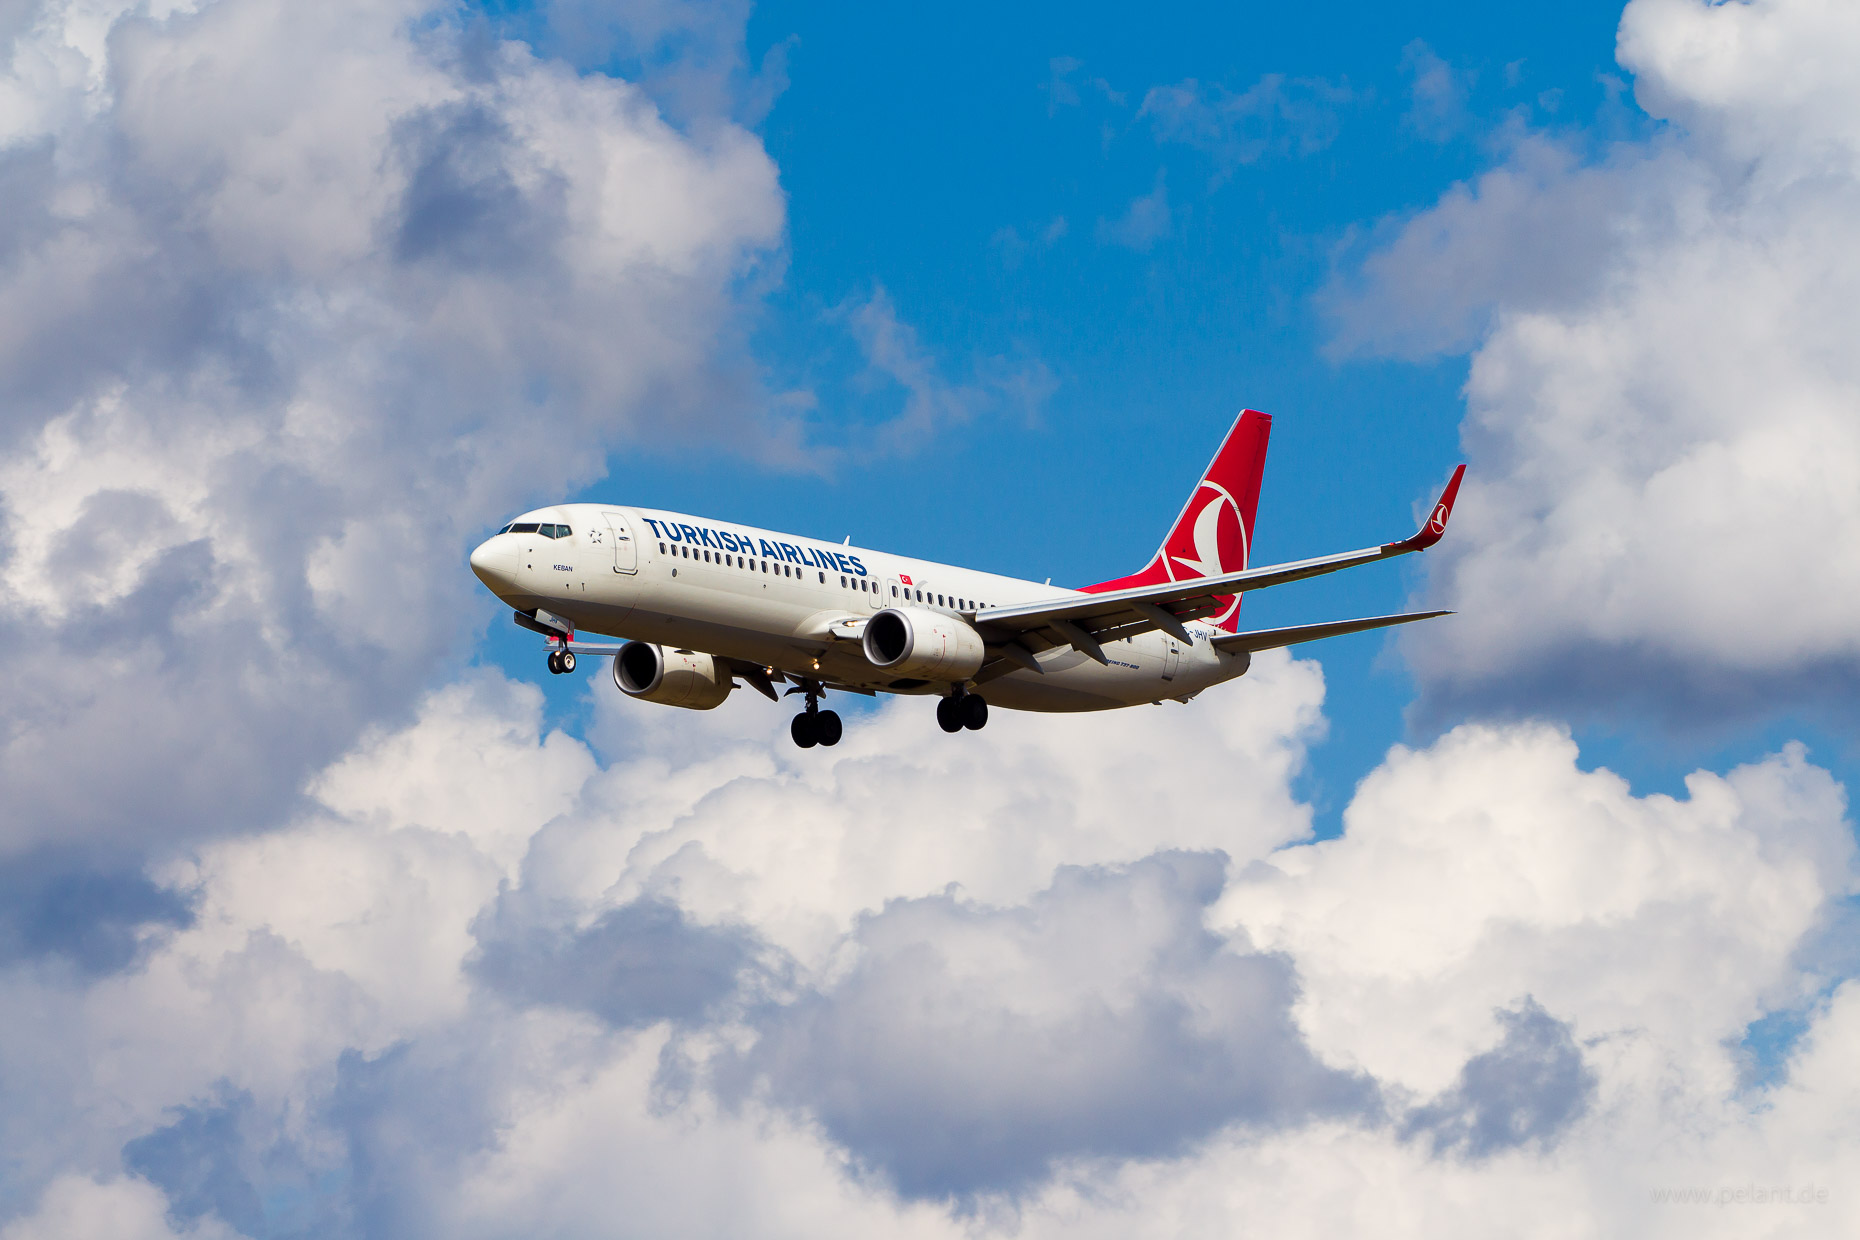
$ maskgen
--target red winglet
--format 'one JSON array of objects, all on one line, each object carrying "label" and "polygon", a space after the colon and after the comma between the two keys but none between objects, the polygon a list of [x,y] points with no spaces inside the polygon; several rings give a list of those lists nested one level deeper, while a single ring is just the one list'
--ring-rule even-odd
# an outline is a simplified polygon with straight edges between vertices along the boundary
[{"label": "red winglet", "polygon": [[1465,464],[1460,464],[1433,509],[1430,516],[1414,536],[1396,543],[1388,544],[1389,548],[1416,551],[1425,550],[1438,542],[1444,533],[1466,468]]}]

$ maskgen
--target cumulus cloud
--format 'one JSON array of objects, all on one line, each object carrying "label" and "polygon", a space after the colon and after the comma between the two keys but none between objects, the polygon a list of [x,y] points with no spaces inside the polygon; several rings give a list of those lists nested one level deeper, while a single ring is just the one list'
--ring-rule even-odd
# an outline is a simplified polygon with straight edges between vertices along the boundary
[{"label": "cumulus cloud", "polygon": [[1437,1153],[1451,1149],[1477,1158],[1527,1144],[1547,1146],[1588,1107],[1595,1090],[1595,1075],[1586,1065],[1566,1023],[1558,1021],[1528,998],[1516,1010],[1497,1013],[1504,1032],[1500,1044],[1466,1061],[1453,1088],[1405,1118],[1405,1135],[1427,1134]]},{"label": "cumulus cloud", "polygon": [[1453,631],[1404,635],[1437,719],[1459,710],[1573,709],[1626,700],[1678,722],[1736,720],[1802,704],[1844,710],[1860,680],[1853,611],[1860,594],[1860,373],[1851,347],[1860,295],[1856,110],[1847,62],[1860,48],[1860,28],[1846,7],[1788,0],[1732,5],[1636,0],[1622,17],[1619,49],[1640,101],[1666,127],[1590,157],[1568,139],[1531,136],[1502,165],[1401,225],[1342,286],[1339,345],[1409,354],[1474,342],[1463,435],[1471,462],[1460,525],[1431,567],[1430,596],[1462,613]]},{"label": "cumulus cloud", "polygon": [[1300,1022],[1324,1056],[1424,1095],[1450,1089],[1465,1062],[1495,1041],[1494,1012],[1529,996],[1583,1039],[1607,1036],[1616,1055],[1656,1044],[1670,1071],[1730,1089],[1734,1071],[1723,1045],[1770,1006],[1792,1001],[1800,979],[1791,955],[1826,908],[1852,890],[1854,848],[1842,789],[1797,748],[1722,776],[1699,771],[1688,779],[1688,798],[1635,797],[1623,779],[1606,771],[1582,771],[1568,734],[1544,725],[1507,727],[1464,725],[1423,751],[1398,748],[1362,784],[1347,811],[1342,838],[1285,849],[1244,875],[1224,898],[1223,910],[1261,946],[1288,952],[1300,964]]},{"label": "cumulus cloud", "polygon": [[[67,973],[17,967],[1,976],[15,1006],[43,1013],[0,1040],[8,1077],[35,1083],[11,1096],[0,1138],[34,1155],[14,1161],[9,1199],[32,1200],[50,1173],[76,1166],[136,1172],[169,1191],[179,1220],[254,1228],[252,1212],[349,1184],[313,1216],[335,1231],[430,1207],[468,1182],[490,1191],[477,1160],[534,1156],[494,1140],[506,1126],[580,1121],[546,1116],[589,1081],[610,1076],[627,1099],[633,1141],[712,1108],[722,1138],[761,1159],[760,1126],[788,1126],[833,1195],[841,1159],[782,1108],[741,1097],[726,1111],[700,1091],[688,1107],[668,1107],[682,1081],[705,1081],[736,1040],[782,1024],[791,1006],[828,992],[864,915],[895,893],[936,905],[959,882],[1002,902],[1026,902],[1050,885],[1061,856],[1118,867],[1171,843],[1257,854],[1308,831],[1309,815],[1285,791],[1316,718],[1316,668],[1264,658],[1246,710],[1155,712],[1182,757],[1104,762],[1086,729],[1096,722],[1109,753],[1133,723],[1073,719],[1071,729],[1004,728],[1002,752],[923,744],[938,733],[912,701],[855,728],[825,768],[766,745],[781,720],[640,716],[604,724],[626,756],[602,768],[583,745],[540,728],[541,695],[488,675],[432,695],[412,727],[373,735],[311,782],[311,808],[281,831],[218,841],[160,873],[161,888],[192,893],[192,920],[148,946],[143,963],[74,987]],[[1232,990],[1222,947],[1191,927],[1221,870],[1210,857],[1185,887],[1162,872],[1126,892],[1180,905],[1160,913],[1153,950],[1181,956],[1184,999]],[[1223,812],[1209,814],[1178,762],[1226,769],[1240,784]],[[1158,992],[1147,1007],[1168,1011],[1180,1038],[1204,1037],[1218,1055],[1229,1037]],[[1284,1040],[1284,966],[1240,963],[1276,1003]],[[985,781],[968,803],[929,795],[955,768]],[[1035,937],[1031,977],[1066,949],[1057,923]],[[1032,772],[1043,785],[1017,804],[998,790]],[[1178,820],[1161,831],[1139,811],[1162,806]],[[1073,1006],[1091,1010],[1092,984],[1083,974]],[[702,1162],[678,1172],[700,1190]],[[257,1235],[287,1230],[269,1213]],[[685,1031],[663,1055],[666,1026]]]},{"label": "cumulus cloud", "polygon": [[[148,937],[134,966],[93,975],[18,962],[0,971],[8,1010],[38,1013],[0,1035],[0,1071],[19,1083],[0,1126],[19,1228],[83,1209],[134,1209],[177,1235],[610,1233],[617,1208],[642,1229],[739,1235],[1228,1234],[1237,1216],[1319,1231],[1352,1219],[1366,1184],[1409,1209],[1418,1235],[1519,1199],[1583,1199],[1601,1219],[1639,1218],[1650,1187],[1737,1174],[1832,1178],[1858,1085],[1836,1047],[1856,1005],[1799,963],[1801,947],[1855,882],[1842,791],[1797,751],[1690,784],[1688,799],[1636,796],[1551,728],[1473,727],[1390,759],[1358,791],[1341,838],[1316,842],[1290,784],[1319,725],[1317,668],[1273,653],[1230,692],[1136,716],[996,719],[984,738],[942,736],[912,699],[854,720],[835,751],[770,749],[778,708],[686,715],[601,694],[591,745],[543,729],[541,693],[488,673],[430,695],[409,726],[373,732],[314,779],[299,816],[267,836],[218,839],[154,875],[154,889],[186,893],[191,918]],[[1745,1024],[1777,1007],[1806,1011],[1806,1030],[1774,1086],[1749,1094],[1735,1043]]]},{"label": "cumulus cloud", "polygon": [[366,723],[400,710],[469,617],[459,551],[487,516],[588,479],[608,445],[628,437],[678,437],[721,417],[754,439],[757,417],[728,390],[735,302],[783,228],[774,170],[755,137],[721,117],[675,130],[638,86],[573,70],[421,3],[304,5],[216,0],[193,7],[36,4],[21,11],[0,54],[0,613],[5,681],[0,767],[11,805],[1,846],[10,851],[102,841],[132,850],[264,823],[283,809],[306,773],[344,749]]},{"label": "cumulus cloud", "polygon": [[47,1189],[33,1214],[16,1219],[0,1231],[3,1240],[65,1240],[80,1236],[107,1236],[124,1240],[230,1240],[236,1233],[214,1218],[199,1226],[170,1227],[167,1200],[160,1190],[143,1180],[118,1176],[101,1182],[73,1176],[61,1178]]},{"label": "cumulus cloud", "polygon": [[829,1135],[912,1197],[963,1197],[1038,1183],[1059,1159],[1165,1157],[1227,1125],[1290,1126],[1313,1116],[1370,1112],[1377,1102],[1370,1082],[1316,1064],[1288,1017],[1295,984],[1287,961],[1224,945],[1203,926],[1202,911],[1222,888],[1226,859],[1218,854],[1160,853],[1118,870],[1063,868],[1050,888],[1014,909],[985,908],[948,895],[895,902],[861,920],[847,946],[857,957],[844,976],[768,1018],[742,1068],[766,1079],[773,1098],[816,1115]]}]

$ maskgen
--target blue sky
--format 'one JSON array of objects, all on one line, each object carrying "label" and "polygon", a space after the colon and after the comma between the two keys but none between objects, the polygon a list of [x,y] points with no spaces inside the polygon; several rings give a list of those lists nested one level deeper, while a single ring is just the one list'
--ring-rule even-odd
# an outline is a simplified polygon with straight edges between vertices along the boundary
[{"label": "blue sky", "polygon": [[[1524,133],[1549,134],[1590,155],[1658,133],[1613,58],[1618,5],[1582,3],[1553,10],[1511,6],[1200,6],[1141,23],[1060,5],[926,23],[890,13],[762,4],[751,12],[744,51],[757,127],[779,168],[790,221],[785,245],[749,324],[759,400],[803,410],[806,450],[799,461],[734,450],[728,441],[612,457],[608,477],[576,494],[717,515],[1073,585],[1117,575],[1146,559],[1235,412],[1256,406],[1276,417],[1256,551],[1268,563],[1395,538],[1457,460],[1470,339],[1426,353],[1356,347],[1330,311],[1367,255],[1448,190],[1501,162]],[[1690,728],[1603,704],[1574,718],[1588,761],[1619,771],[1643,790],[1679,793],[1690,770],[1754,758],[1796,737],[1845,774],[1855,758],[1825,719],[1791,711]],[[1331,727],[1302,784],[1329,835],[1351,790],[1396,740],[1427,739],[1454,718],[1405,725],[1414,687],[1386,638],[1374,633],[1302,650],[1325,665]],[[1245,613],[1256,627],[1399,610],[1417,590],[1424,566],[1411,562],[1255,595]],[[900,448],[874,444],[872,432],[905,409],[911,391],[862,349],[856,316],[880,298],[945,416]],[[1202,126],[1170,122],[1160,93],[1187,85],[1213,112],[1254,90],[1279,101]],[[533,645],[498,615],[485,653],[514,676],[533,673]],[[542,680],[568,727],[586,720],[584,685]],[[1139,232],[1120,231],[1143,202],[1152,208]],[[651,56],[603,62],[635,73]]]}]

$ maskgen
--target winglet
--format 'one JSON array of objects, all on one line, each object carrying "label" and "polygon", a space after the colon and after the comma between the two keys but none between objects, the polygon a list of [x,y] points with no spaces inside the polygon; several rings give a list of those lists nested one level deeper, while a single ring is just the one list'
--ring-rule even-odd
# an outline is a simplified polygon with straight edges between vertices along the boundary
[{"label": "winglet", "polygon": [[1451,479],[1441,494],[1429,517],[1418,532],[1410,538],[1386,545],[1384,550],[1397,551],[1419,551],[1427,549],[1439,541],[1446,529],[1466,467],[1462,462],[1456,469]]}]

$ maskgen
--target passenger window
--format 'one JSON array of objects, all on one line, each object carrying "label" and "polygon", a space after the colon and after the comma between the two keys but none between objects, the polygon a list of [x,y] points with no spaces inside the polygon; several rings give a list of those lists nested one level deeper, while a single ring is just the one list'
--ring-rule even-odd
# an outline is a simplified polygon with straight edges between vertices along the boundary
[{"label": "passenger window", "polygon": [[666,554],[666,544],[660,541],[659,546],[661,554]]}]

